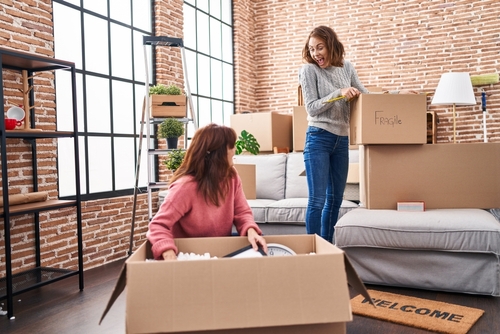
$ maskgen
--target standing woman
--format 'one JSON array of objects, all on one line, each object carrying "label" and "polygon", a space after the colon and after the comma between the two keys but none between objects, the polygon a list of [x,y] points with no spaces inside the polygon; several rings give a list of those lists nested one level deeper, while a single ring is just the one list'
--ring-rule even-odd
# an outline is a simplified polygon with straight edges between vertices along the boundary
[{"label": "standing woman", "polygon": [[155,259],[171,260],[176,259],[178,250],[174,242],[174,238],[228,236],[232,234],[233,223],[239,234],[248,237],[249,242],[256,251],[259,244],[267,254],[267,245],[258,226],[254,221],[253,214],[243,193],[241,181],[233,165],[233,158],[235,153],[236,133],[232,128],[214,124],[210,124],[197,130],[187,151],[183,162],[173,175],[167,194],[158,211],[150,223],[147,237],[152,245],[152,251]]},{"label": "standing woman", "polygon": [[[334,229],[342,202],[346,183],[349,163],[349,146],[348,142],[350,107],[347,101],[358,96],[360,93],[369,93],[361,83],[353,66],[350,62],[344,59],[344,47],[333,30],[325,26],[318,26],[310,33],[302,52],[303,58],[306,63],[300,70],[299,79],[308,115],[308,126],[304,151],[304,159],[309,192],[308,206],[306,212],[306,229],[308,234],[318,234],[329,242],[333,242]],[[326,101],[341,96],[346,97],[332,102]]]}]

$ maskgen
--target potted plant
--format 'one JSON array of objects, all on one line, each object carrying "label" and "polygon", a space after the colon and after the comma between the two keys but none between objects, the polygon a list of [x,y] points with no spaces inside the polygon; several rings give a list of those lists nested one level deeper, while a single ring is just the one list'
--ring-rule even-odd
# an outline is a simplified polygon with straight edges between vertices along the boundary
[{"label": "potted plant", "polygon": [[182,94],[182,90],[174,84],[171,84],[167,86],[162,84],[157,84],[149,88],[151,116],[154,117],[186,117],[186,96]]},{"label": "potted plant", "polygon": [[236,155],[237,155],[241,154],[244,150],[254,155],[260,154],[259,153],[260,149],[260,145],[254,136],[245,130],[242,130],[241,134],[238,138],[235,144],[236,150]]},{"label": "potted plant", "polygon": [[185,150],[179,149],[173,149],[167,156],[166,160],[164,160],[164,163],[167,168],[168,169],[174,171],[178,169],[182,163],[184,159],[186,152]]},{"label": "potted plant", "polygon": [[167,142],[167,147],[170,149],[177,149],[178,138],[184,134],[184,123],[183,123],[177,119],[173,118],[168,118],[158,125],[158,138],[166,138]]}]

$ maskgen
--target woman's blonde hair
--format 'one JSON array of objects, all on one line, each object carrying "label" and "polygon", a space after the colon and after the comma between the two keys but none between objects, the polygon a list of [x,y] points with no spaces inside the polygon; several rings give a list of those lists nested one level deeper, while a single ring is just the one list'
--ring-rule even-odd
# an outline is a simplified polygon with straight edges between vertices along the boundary
[{"label": "woman's blonde hair", "polygon": [[343,67],[343,62],[345,53],[343,45],[339,40],[335,32],[330,27],[324,26],[318,26],[312,30],[307,39],[304,47],[302,53],[303,59],[308,63],[312,63],[316,64],[316,62],[313,58],[310,53],[309,46],[309,41],[311,37],[319,38],[324,42],[327,49],[329,55],[329,59],[327,59],[329,66]]},{"label": "woman's blonde hair", "polygon": [[198,186],[198,192],[202,194],[206,201],[212,203],[217,206],[224,200],[229,189],[232,178],[236,176],[236,172],[231,161],[228,160],[228,149],[234,149],[237,137],[236,133],[232,128],[212,123],[204,127],[198,129],[195,133],[181,165],[174,174],[171,180],[173,182],[183,176],[188,175],[193,176]]}]

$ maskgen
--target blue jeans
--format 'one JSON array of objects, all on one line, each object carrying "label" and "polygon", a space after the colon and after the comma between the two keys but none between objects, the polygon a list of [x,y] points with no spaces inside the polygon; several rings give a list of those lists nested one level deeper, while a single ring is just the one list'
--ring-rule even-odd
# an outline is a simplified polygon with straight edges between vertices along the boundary
[{"label": "blue jeans", "polygon": [[349,163],[348,136],[338,136],[320,128],[309,126],[306,135],[306,141],[304,151],[304,160],[305,164],[309,198],[306,213],[306,230],[308,234],[317,234],[329,242],[333,242],[334,227],[337,221],[340,207],[342,203],[347,177]]}]

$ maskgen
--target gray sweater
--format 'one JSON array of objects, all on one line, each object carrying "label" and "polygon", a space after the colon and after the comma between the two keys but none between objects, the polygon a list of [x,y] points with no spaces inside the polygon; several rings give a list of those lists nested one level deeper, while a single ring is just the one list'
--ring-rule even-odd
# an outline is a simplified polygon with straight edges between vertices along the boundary
[{"label": "gray sweater", "polygon": [[368,93],[368,90],[362,85],[352,64],[348,61],[344,59],[344,67],[336,67],[333,66],[323,69],[316,65],[310,63],[303,65],[299,72],[299,82],[301,86],[306,110],[308,114],[308,124],[323,129],[340,136],[348,136],[349,132],[350,105],[345,99],[338,100],[330,103],[323,103],[330,99],[341,96],[341,89],[349,87],[355,87],[362,93]]}]

